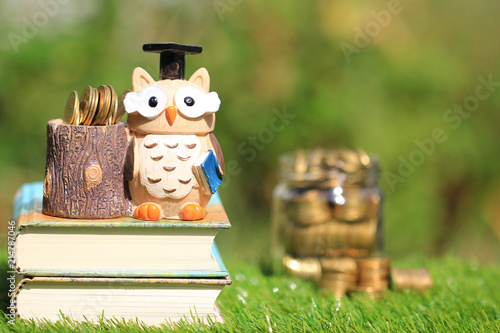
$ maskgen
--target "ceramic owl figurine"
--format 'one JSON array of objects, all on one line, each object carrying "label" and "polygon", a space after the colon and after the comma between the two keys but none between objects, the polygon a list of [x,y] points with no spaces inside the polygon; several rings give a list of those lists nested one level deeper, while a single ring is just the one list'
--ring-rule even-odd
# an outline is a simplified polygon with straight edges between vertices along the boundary
[{"label": "ceramic owl figurine", "polygon": [[156,81],[142,68],[137,68],[133,71],[132,80],[133,91],[127,94],[124,100],[125,111],[129,114],[128,121],[129,130],[132,137],[132,154],[131,162],[133,166],[128,181],[135,217],[144,220],[172,219],[191,220],[199,220],[206,216],[205,207],[220,182],[214,183],[214,177],[222,179],[224,164],[222,152],[213,132],[215,123],[215,112],[219,110],[220,102],[217,92],[209,92],[210,78],[206,68],[199,68],[188,80],[180,79],[168,79]]}]

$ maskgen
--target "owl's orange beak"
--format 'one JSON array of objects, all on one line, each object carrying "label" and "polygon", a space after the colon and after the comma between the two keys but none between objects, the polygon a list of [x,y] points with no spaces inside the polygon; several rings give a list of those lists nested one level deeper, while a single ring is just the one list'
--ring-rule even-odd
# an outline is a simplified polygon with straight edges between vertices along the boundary
[{"label": "owl's orange beak", "polygon": [[166,114],[168,122],[171,126],[173,125],[177,114],[177,107],[175,106],[168,106],[166,109]]}]

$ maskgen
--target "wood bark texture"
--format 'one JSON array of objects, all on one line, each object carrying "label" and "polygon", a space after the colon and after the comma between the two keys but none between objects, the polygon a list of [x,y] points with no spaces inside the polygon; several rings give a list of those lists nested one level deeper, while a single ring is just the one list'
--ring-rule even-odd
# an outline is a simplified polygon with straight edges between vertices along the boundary
[{"label": "wood bark texture", "polygon": [[47,149],[46,172],[44,186],[43,213],[54,216],[70,218],[113,218],[131,215],[132,207],[130,203],[128,188],[123,176],[125,157],[128,145],[127,128],[125,123],[108,126],[77,126],[64,124],[60,119],[48,121],[47,130]]}]

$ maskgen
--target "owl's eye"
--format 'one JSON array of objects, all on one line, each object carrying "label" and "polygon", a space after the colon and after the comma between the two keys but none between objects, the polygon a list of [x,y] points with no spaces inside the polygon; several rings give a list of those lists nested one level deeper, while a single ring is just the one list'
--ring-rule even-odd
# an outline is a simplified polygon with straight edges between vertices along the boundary
[{"label": "owl's eye", "polygon": [[155,107],[158,105],[158,100],[156,96],[154,96],[150,98],[149,101],[149,106],[154,108]]},{"label": "owl's eye", "polygon": [[220,105],[220,101],[218,97],[217,93],[213,92],[209,93],[205,93],[194,87],[188,86],[180,87],[175,94],[174,100],[177,107],[182,114],[188,118],[197,118],[202,116],[208,112],[214,112],[218,111]]},{"label": "owl's eye", "polygon": [[166,106],[168,101],[167,94],[165,90],[161,86],[154,85],[144,89],[139,93],[132,92],[127,94],[124,102],[125,110],[129,113],[139,112],[143,116],[151,120],[156,118],[162,113]]},{"label": "owl's eye", "polygon": [[184,103],[188,106],[193,106],[195,103],[194,99],[191,97],[189,96],[184,98]]}]

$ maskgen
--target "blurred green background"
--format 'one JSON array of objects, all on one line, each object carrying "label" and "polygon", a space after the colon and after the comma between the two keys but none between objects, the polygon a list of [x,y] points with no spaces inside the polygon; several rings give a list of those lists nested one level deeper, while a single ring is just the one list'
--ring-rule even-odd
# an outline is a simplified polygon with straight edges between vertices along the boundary
[{"label": "blurred green background", "polygon": [[[131,72],[139,65],[158,78],[159,56],[142,52],[142,43],[171,41],[204,46],[203,54],[187,57],[187,77],[199,67],[206,67],[211,75],[211,90],[218,92],[222,101],[215,132],[224,151],[226,164],[232,166],[220,193],[234,228],[218,235],[222,253],[228,256],[255,259],[265,252],[269,242],[270,204],[272,188],[278,183],[277,162],[280,154],[302,148],[360,147],[379,156],[383,172],[379,182],[385,193],[385,238],[387,254],[394,257],[413,255],[431,256],[452,253],[486,262],[498,261],[500,257],[500,130],[500,38],[499,1],[394,1],[329,0],[301,2],[295,1],[231,0],[111,1],[26,0],[0,2],[0,143],[0,233],[6,234],[14,193],[25,182],[42,180],[44,176],[47,120],[62,116],[67,97],[72,90],[82,91],[85,86],[113,85],[118,93],[131,87]],[[272,126],[278,113],[290,115],[281,127]],[[432,134],[436,129],[441,133],[437,141]]]}]

